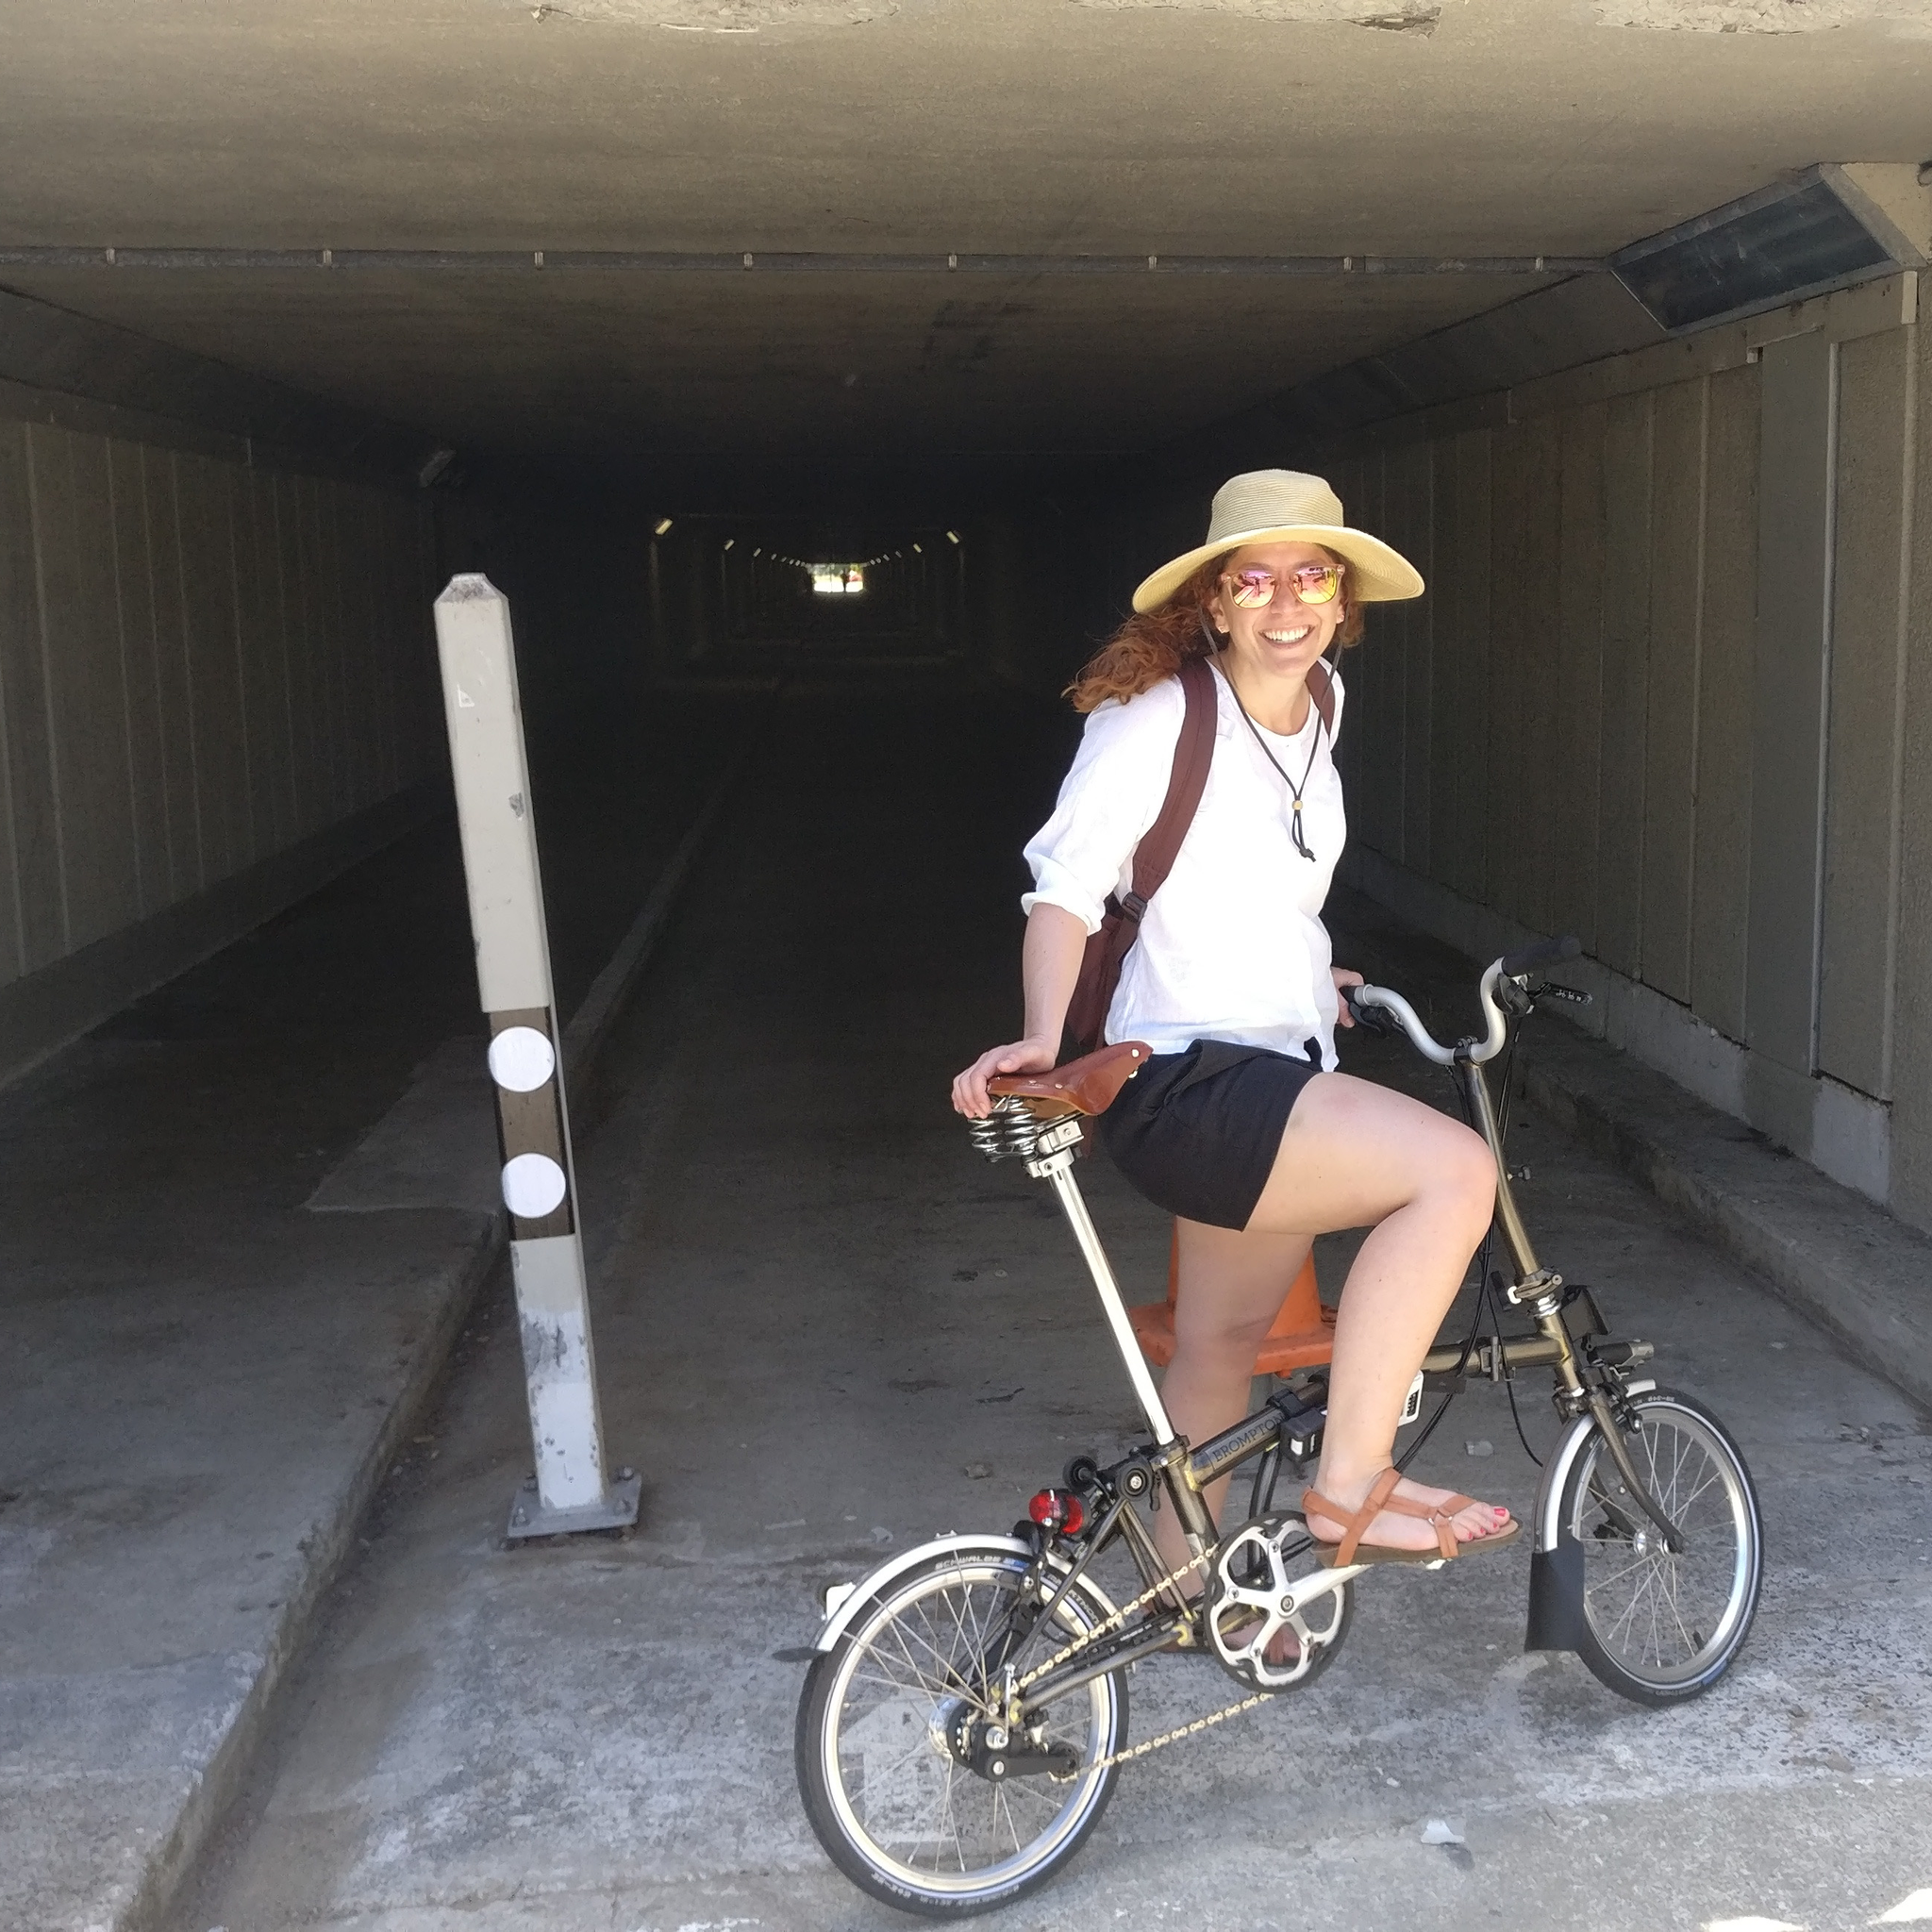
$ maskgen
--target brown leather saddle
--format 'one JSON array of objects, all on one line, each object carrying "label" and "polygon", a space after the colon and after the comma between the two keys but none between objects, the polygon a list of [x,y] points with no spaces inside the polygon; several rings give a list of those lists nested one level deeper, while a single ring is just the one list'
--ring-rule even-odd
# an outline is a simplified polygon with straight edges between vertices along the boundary
[{"label": "brown leather saddle", "polygon": [[988,1091],[994,1096],[1013,1095],[1023,1099],[1037,1117],[1051,1118],[1074,1112],[1091,1117],[1106,1111],[1124,1085],[1151,1057],[1151,1048],[1138,1041],[1111,1044],[1042,1074],[994,1075],[988,1082]]}]

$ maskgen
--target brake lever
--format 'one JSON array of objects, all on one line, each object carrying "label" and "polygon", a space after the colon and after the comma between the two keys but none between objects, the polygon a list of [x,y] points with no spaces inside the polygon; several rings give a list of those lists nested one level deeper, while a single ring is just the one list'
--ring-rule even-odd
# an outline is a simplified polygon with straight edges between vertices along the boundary
[{"label": "brake lever", "polygon": [[1592,1004],[1592,996],[1589,991],[1551,982],[1543,982],[1527,991],[1532,1001],[1552,998],[1580,1006]]},{"label": "brake lever", "polygon": [[1345,1004],[1356,1026],[1378,1037],[1386,1038],[1392,1037],[1398,1027],[1393,1016],[1378,1006],[1363,1006],[1356,999],[1357,989],[1351,987],[1345,991]]},{"label": "brake lever", "polygon": [[1524,981],[1505,975],[1497,980],[1492,995],[1497,1005],[1513,1018],[1525,1019],[1533,1013],[1540,989],[1532,990]]}]

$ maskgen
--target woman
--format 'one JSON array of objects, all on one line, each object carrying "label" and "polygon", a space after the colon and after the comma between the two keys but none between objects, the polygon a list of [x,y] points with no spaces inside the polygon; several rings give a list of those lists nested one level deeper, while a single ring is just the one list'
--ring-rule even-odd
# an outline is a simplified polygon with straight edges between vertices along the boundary
[{"label": "woman", "polygon": [[[1089,724],[1053,816],[1026,849],[1037,889],[1025,897],[1025,1037],[984,1053],[953,1082],[958,1111],[985,1115],[991,1076],[1052,1068],[1085,947],[1109,893],[1126,890],[1134,849],[1160,810],[1185,709],[1177,672],[1186,656],[1208,654],[1216,671],[1217,736],[1205,793],[1167,879],[1150,901],[1108,1012],[1106,1038],[1147,1041],[1154,1056],[1099,1123],[1100,1136],[1130,1182],[1179,1220],[1175,1347],[1162,1394],[1176,1429],[1198,1443],[1245,1414],[1255,1357],[1317,1233],[1369,1226],[1340,1302],[1321,1466],[1304,1502],[1309,1529],[1331,1561],[1414,1560],[1507,1541],[1518,1528],[1505,1509],[1396,1477],[1391,1462],[1400,1408],[1493,1212],[1493,1166],[1479,1136],[1424,1104],[1335,1071],[1341,992],[1361,975],[1334,968],[1320,912],[1347,829],[1332,749],[1343,691],[1323,654],[1358,641],[1364,603],[1420,595],[1422,577],[1390,546],[1345,525],[1341,502],[1321,477],[1272,470],[1234,477],[1215,494],[1207,541],[1151,575],[1134,594],[1134,614],[1071,690]],[[1170,1561],[1187,1557],[1168,1511],[1156,1524]],[[1313,699],[1325,681],[1332,723]]]}]

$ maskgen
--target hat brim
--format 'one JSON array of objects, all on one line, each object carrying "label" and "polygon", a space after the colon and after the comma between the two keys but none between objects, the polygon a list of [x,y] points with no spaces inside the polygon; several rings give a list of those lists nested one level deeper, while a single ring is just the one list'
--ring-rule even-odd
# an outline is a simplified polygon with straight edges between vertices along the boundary
[{"label": "hat brim", "polygon": [[1273,526],[1233,533],[1192,549],[1150,575],[1137,589],[1132,599],[1134,611],[1146,614],[1167,602],[1204,563],[1239,548],[1264,542],[1307,541],[1328,550],[1348,564],[1347,592],[1358,602],[1407,600],[1423,594],[1424,579],[1396,550],[1367,533],[1345,526],[1296,525]]}]

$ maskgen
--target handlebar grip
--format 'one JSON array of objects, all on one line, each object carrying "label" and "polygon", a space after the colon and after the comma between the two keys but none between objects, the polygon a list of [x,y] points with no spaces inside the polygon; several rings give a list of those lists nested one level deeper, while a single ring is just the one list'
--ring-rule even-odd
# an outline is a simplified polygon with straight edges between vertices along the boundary
[{"label": "handlebar grip", "polygon": [[1567,961],[1579,957],[1583,950],[1580,940],[1574,935],[1548,940],[1503,957],[1498,963],[1504,975],[1514,978],[1544,967]]}]

